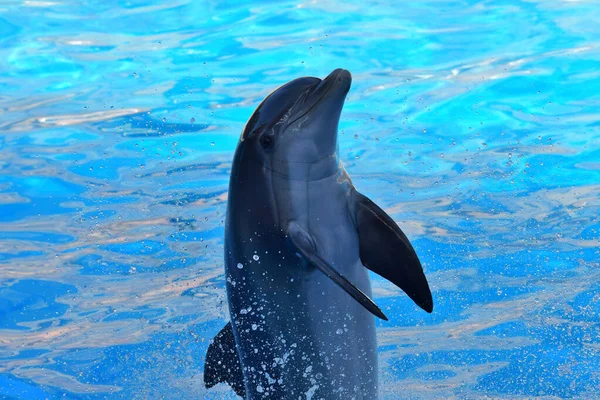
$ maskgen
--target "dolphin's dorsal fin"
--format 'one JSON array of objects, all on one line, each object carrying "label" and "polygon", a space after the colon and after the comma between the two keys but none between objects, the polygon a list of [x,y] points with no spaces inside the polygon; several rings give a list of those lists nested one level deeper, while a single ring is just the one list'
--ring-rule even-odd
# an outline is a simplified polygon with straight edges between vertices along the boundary
[{"label": "dolphin's dorsal fin", "polygon": [[322,272],[351,296],[370,312],[376,316],[387,321],[388,319],[378,306],[365,294],[340,273],[331,265],[315,252],[314,239],[307,232],[294,222],[291,222],[288,228],[288,235],[294,245],[300,253],[309,263]]},{"label": "dolphin's dorsal fin", "polygon": [[433,308],[433,302],[431,292],[428,283],[417,255],[406,236],[390,216],[367,197],[355,191],[355,212],[357,228],[359,236],[359,248],[361,261],[367,268],[393,283],[400,288],[420,307],[431,314]]},{"label": "dolphin's dorsal fin", "polygon": [[236,349],[234,336],[231,323],[230,321],[214,338],[207,351],[204,369],[204,382],[206,388],[210,388],[221,382],[228,383],[238,396],[245,397],[245,389],[242,371],[240,361]]}]

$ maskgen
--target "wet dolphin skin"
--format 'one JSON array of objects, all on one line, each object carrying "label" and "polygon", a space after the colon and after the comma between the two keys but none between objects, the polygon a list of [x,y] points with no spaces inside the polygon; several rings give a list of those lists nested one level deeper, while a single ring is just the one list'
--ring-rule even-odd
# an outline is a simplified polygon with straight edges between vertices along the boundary
[{"label": "wet dolphin skin", "polygon": [[225,232],[225,269],[231,322],[222,329],[208,348],[204,374],[206,387],[211,387],[220,382],[228,383],[237,394],[247,399],[377,399],[377,348],[374,318],[388,319],[371,299],[370,270],[399,286],[415,303],[429,313],[433,308],[432,296],[418,257],[406,236],[384,211],[356,190],[338,158],[338,123],[352,79],[348,70],[337,69],[324,79],[305,77],[293,80],[274,91],[260,104],[246,125],[236,149],[231,172]]}]

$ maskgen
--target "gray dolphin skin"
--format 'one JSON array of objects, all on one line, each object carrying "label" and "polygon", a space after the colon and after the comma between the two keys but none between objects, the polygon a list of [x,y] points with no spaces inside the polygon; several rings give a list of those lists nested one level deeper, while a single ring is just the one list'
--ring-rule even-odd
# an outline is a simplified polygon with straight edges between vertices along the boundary
[{"label": "gray dolphin skin", "polygon": [[226,285],[231,321],[217,335],[208,348],[204,372],[205,387],[209,388],[221,382],[228,383],[238,395],[246,399],[326,399],[376,399],[378,388],[377,348],[374,316],[387,320],[384,314],[371,299],[370,270],[397,285],[419,306],[429,313],[433,308],[431,292],[419,260],[407,237],[384,211],[356,190],[338,158],[337,130],[342,108],[352,80],[349,71],[337,69],[324,79],[306,77],[293,80],[274,91],[258,107],[246,125],[235,152],[230,181],[225,232],[225,263]]}]

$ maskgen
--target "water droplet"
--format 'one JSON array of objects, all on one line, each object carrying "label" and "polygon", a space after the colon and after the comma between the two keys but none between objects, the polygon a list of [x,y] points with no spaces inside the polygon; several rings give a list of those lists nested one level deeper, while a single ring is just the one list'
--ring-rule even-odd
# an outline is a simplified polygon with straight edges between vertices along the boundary
[{"label": "water droplet", "polygon": [[340,328],[341,329],[337,329],[336,334],[340,335],[343,334],[343,330]]},{"label": "water droplet", "polygon": [[260,385],[257,386],[257,391],[258,393],[262,393],[264,392],[264,388]]},{"label": "water droplet", "polygon": [[358,138],[358,134],[355,134],[354,137],[356,140]]},{"label": "water droplet", "polygon": [[190,124],[191,122],[192,124],[195,122],[195,118],[191,118],[190,120]]},{"label": "water droplet", "polygon": [[256,324],[252,324],[251,328],[253,329],[251,330],[256,330],[258,329],[258,325]]},{"label": "water droplet", "polygon": [[163,117],[162,120],[164,122],[166,122],[166,117]]},{"label": "water droplet", "polygon": [[254,261],[258,261],[260,257],[256,254],[254,256],[253,254],[253,259]]},{"label": "water droplet", "polygon": [[238,263],[237,266],[238,269],[243,269],[243,264],[242,263]]}]

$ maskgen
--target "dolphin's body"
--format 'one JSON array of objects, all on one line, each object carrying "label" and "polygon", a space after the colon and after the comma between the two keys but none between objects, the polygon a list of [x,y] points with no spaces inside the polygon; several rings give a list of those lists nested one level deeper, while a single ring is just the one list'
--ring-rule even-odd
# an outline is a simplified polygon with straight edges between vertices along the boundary
[{"label": "dolphin's body", "polygon": [[370,299],[371,291],[367,268],[398,285],[422,308],[431,313],[433,303],[428,284],[416,254],[406,237],[390,217],[367,198],[356,191],[348,175],[338,160],[337,129],[342,107],[351,83],[350,72],[336,69],[326,79],[302,78],[291,81],[268,96],[257,109],[246,126],[236,150],[231,173],[225,233],[225,268],[231,322],[218,334],[208,350],[204,375],[207,388],[224,381],[245,399],[377,399],[377,348],[373,314],[388,319]]}]

